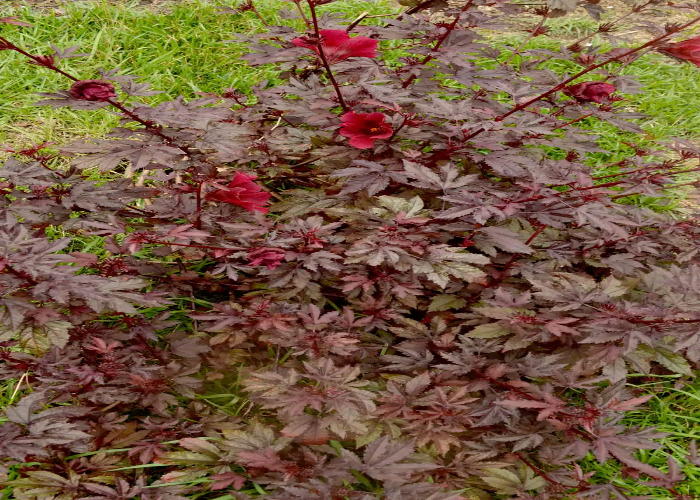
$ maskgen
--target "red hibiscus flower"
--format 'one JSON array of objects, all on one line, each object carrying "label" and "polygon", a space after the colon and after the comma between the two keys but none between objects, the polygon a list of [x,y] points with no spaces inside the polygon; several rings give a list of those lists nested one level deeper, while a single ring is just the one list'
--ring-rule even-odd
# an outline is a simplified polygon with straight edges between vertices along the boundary
[{"label": "red hibiscus flower", "polygon": [[676,43],[667,44],[659,47],[658,50],[663,53],[679,59],[693,63],[698,67],[700,67],[700,36],[693,38]]},{"label": "red hibiscus flower", "polygon": [[378,55],[376,51],[378,43],[377,41],[363,36],[359,36],[351,38],[347,32],[343,30],[320,30],[321,37],[320,41],[314,40],[310,38],[296,38],[291,41],[296,46],[310,49],[319,54],[319,44],[322,49],[330,65],[347,59],[353,57],[361,57],[374,58]]},{"label": "red hibiscus flower", "polygon": [[100,80],[85,80],[75,82],[69,90],[69,94],[76,99],[92,101],[104,101],[117,96],[114,86],[108,82]]},{"label": "red hibiscus flower", "polygon": [[218,189],[206,195],[206,199],[228,203],[242,207],[250,211],[258,211],[266,214],[269,210],[264,206],[270,198],[270,194],[262,190],[260,186],[252,181],[257,177],[254,175],[247,175],[237,171],[232,181],[226,187],[216,183],[211,184]]},{"label": "red hibiscus flower", "polygon": [[592,82],[584,82],[564,88],[563,92],[567,95],[574,98],[579,101],[586,102],[591,102],[602,103],[604,99],[608,99],[610,96],[616,89],[613,85],[608,83],[591,81]]},{"label": "red hibiscus flower", "polygon": [[280,265],[284,259],[285,254],[284,251],[277,249],[266,248],[257,248],[249,251],[247,255],[249,260],[248,264],[251,266],[264,265],[269,269],[274,269]]},{"label": "red hibiscus flower", "polygon": [[389,138],[393,134],[393,130],[390,124],[384,122],[386,117],[383,113],[357,113],[351,111],[342,115],[341,120],[342,123],[340,131],[341,135],[350,139],[349,144],[354,147],[362,149],[373,147],[375,140]]}]

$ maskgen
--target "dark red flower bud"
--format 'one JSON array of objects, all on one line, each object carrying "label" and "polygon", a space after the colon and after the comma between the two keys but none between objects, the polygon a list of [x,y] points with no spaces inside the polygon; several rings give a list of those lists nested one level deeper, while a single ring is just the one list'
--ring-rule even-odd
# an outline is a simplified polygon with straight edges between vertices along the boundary
[{"label": "dark red flower bud", "polygon": [[668,44],[660,46],[657,50],[662,53],[678,59],[690,62],[700,68],[700,36],[699,36],[681,42]]},{"label": "dark red flower bud", "polygon": [[563,90],[564,94],[574,98],[578,101],[585,102],[591,102],[602,103],[604,99],[608,99],[610,96],[616,89],[613,85],[605,82],[595,82],[585,82],[569,86]]},{"label": "dark red flower bud", "polygon": [[52,55],[41,55],[36,57],[34,60],[27,61],[28,64],[36,65],[46,67],[51,67],[55,66],[55,57]]},{"label": "dark red flower bud", "polygon": [[585,66],[590,66],[594,64],[596,60],[596,56],[594,55],[580,53],[576,59],[577,62]]},{"label": "dark red flower bud", "polygon": [[75,82],[69,91],[70,94],[73,98],[78,99],[92,101],[105,101],[111,98],[117,97],[114,86],[108,82],[100,80],[85,80]]}]

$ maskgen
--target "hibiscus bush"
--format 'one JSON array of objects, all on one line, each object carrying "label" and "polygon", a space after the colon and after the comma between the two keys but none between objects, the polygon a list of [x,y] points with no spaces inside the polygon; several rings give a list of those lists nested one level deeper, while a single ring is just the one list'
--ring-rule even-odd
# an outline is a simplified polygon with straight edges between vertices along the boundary
[{"label": "hibiscus bush", "polygon": [[[123,121],[107,138],[86,138],[58,148],[48,143],[17,151],[1,167],[0,376],[18,381],[0,428],[0,451],[8,494],[20,500],[113,500],[244,499],[262,495],[270,499],[628,499],[622,482],[602,483],[578,464],[585,457],[617,462],[660,498],[691,499],[700,493],[683,479],[700,461],[694,445],[681,464],[670,457],[665,468],[652,467],[634,454],[638,449],[658,449],[659,432],[622,426],[622,417],[651,398],[626,384],[627,375],[692,377],[700,357],[700,276],[697,220],[644,210],[634,201],[660,197],[683,184],[677,176],[699,171],[700,148],[684,140],[629,145],[630,156],[596,173],[588,159],[606,153],[579,122],[599,119],[631,135],[639,131],[624,96],[640,89],[619,71],[653,49],[696,64],[698,38],[683,41],[683,31],[699,20],[652,29],[651,40],[630,48],[571,45],[556,52],[516,47],[502,54],[483,37],[532,10],[539,16],[529,35],[542,35],[542,22],[578,7],[576,2],[550,0],[546,6],[487,0],[469,0],[454,7],[430,0],[410,5],[400,16],[345,18],[324,6],[333,0],[298,0],[262,33],[236,35],[234,42],[248,44],[250,65],[276,65],[281,83],[259,82],[247,96],[235,89],[148,106],[149,86],[110,68],[97,75],[72,75],[61,60],[78,56],[76,47],[45,51],[18,45],[21,19],[5,18],[0,50],[19,52],[48,76],[61,78],[67,90],[43,95],[42,105],[113,110]],[[551,59],[576,63],[578,71],[561,75],[541,67]],[[584,5],[594,17],[602,11],[596,1]],[[235,11],[258,11],[250,0]],[[633,15],[654,4],[630,7]]]}]

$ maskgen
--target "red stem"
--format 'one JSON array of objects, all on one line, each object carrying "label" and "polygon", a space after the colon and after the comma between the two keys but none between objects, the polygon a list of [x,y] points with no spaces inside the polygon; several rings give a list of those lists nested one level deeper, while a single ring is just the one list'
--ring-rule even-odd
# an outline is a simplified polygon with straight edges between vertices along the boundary
[{"label": "red stem", "polygon": [[516,106],[511,110],[495,118],[496,121],[502,121],[509,116],[521,110],[526,108],[532,104],[549,96],[585,74],[595,70],[610,63],[636,53],[648,47],[652,46],[658,42],[700,21],[700,15],[692,20],[680,26],[675,28],[656,38],[636,48],[630,50],[622,54],[584,69],[544,93]]},{"label": "red stem", "polygon": [[317,14],[315,9],[314,0],[307,0],[312,17],[313,26],[318,45],[317,44],[319,58],[320,58],[326,71],[328,77],[337,95],[339,103],[343,109],[344,112],[348,112],[349,109],[344,100],[338,84],[335,79],[326,56],[323,50],[320,31]]},{"label": "red stem", "polygon": [[624,320],[635,324],[649,325],[664,324],[691,324],[700,323],[700,319],[687,319],[683,320],[679,319],[662,319],[646,320],[628,319]]},{"label": "red stem", "polygon": [[[444,33],[439,37],[437,42],[431,50],[432,52],[436,52],[441,46],[455,28],[460,19],[462,14],[470,8],[473,0],[468,0],[460,12],[456,15],[454,20],[448,27]],[[402,88],[405,88],[418,77],[415,75],[411,75],[407,80],[402,83]],[[424,59],[418,65],[424,65],[433,59],[433,55],[429,54],[424,57]]]},{"label": "red stem", "polygon": [[[180,146],[171,138],[161,132],[160,128],[151,123],[144,120],[139,117],[119,102],[109,99],[104,102],[106,102],[115,107],[130,118],[144,126],[149,132],[160,137],[169,144],[180,149],[187,154],[191,154],[191,150],[186,146]],[[43,62],[42,59],[29,53],[2,37],[0,37],[0,42],[4,43],[9,49],[19,53],[29,58],[39,65],[60,74],[73,81],[80,81],[79,79],[63,71],[54,65]]]},{"label": "red stem", "polygon": [[[569,45],[571,46],[578,45],[583,42],[591,38],[597,34],[603,32],[607,32],[611,28],[634,13],[640,12],[649,5],[656,2],[653,0],[648,0],[646,3],[639,6],[635,6],[628,12],[616,19],[612,21],[607,23],[603,23],[599,26],[597,30],[582,38]],[[603,26],[607,29],[602,30]]]},{"label": "red stem", "polygon": [[195,225],[196,229],[201,229],[202,225],[201,215],[202,199],[202,193],[204,182],[200,182],[197,184],[196,195],[196,213],[197,213]]},{"label": "red stem", "polygon": [[527,37],[521,44],[502,64],[504,66],[514,58],[515,56],[520,54],[523,49],[532,38],[536,36],[537,32],[542,26],[546,20],[549,14],[548,11],[543,14],[542,18],[536,26],[529,33]]},{"label": "red stem", "polygon": [[300,0],[292,0],[295,4],[300,15],[307,27],[312,27],[312,23],[310,22],[308,18],[305,14],[302,7],[301,8]]},{"label": "red stem", "polygon": [[[627,238],[619,238],[621,239],[610,240],[581,250],[580,253],[584,254],[592,250],[606,246],[612,245],[621,242],[630,240]],[[640,236],[647,233],[657,229],[655,228],[650,230],[640,230],[629,236],[631,237]],[[692,218],[686,219],[674,225],[686,224],[690,222],[697,221],[700,217],[694,217]]]},{"label": "red stem", "polygon": [[249,4],[251,9],[257,16],[263,24],[265,26],[269,26],[269,25],[257,9],[254,4],[253,0],[249,0]]},{"label": "red stem", "polygon": [[33,286],[39,283],[28,273],[24,271],[18,270],[13,267],[7,262],[3,267],[1,272],[6,272],[14,276],[27,282],[28,285]]},{"label": "red stem", "polygon": [[540,477],[551,484],[557,485],[558,487],[562,484],[548,477],[543,471],[532,464],[519,453],[517,452],[514,454],[528,467],[532,470]]},{"label": "red stem", "polygon": [[[570,83],[586,74],[610,63],[624,58],[650,47],[676,33],[700,21],[700,15],[692,20],[680,26],[674,28],[662,35],[653,39],[638,47],[630,50],[624,53],[584,69],[545,92],[527,101],[516,106],[507,112],[494,118],[494,120],[500,122],[513,114],[526,108],[534,103],[546,98],[565,87]],[[485,130],[481,127],[466,136],[465,140],[469,140],[483,132]]]},{"label": "red stem", "polygon": [[591,116],[593,116],[593,112],[589,114],[583,115],[580,117],[563,124],[557,126],[552,130],[555,130],[571,125]]}]

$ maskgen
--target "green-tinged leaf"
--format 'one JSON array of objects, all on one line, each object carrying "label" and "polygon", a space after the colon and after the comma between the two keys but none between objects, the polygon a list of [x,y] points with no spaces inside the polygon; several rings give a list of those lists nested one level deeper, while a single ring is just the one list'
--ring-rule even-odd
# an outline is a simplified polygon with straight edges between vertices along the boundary
[{"label": "green-tinged leaf", "polygon": [[623,295],[628,291],[629,287],[623,284],[622,282],[611,276],[606,278],[602,281],[600,285],[601,291],[610,297],[619,297]]},{"label": "green-tinged leaf", "polygon": [[388,196],[379,196],[378,199],[381,205],[394,213],[404,212],[406,214],[406,218],[416,217],[423,208],[424,204],[420,197],[414,197],[409,200],[404,199],[404,198]]},{"label": "green-tinged leaf", "polygon": [[[473,282],[485,277],[485,273],[479,269],[471,265],[459,262],[445,262],[438,264],[433,264],[431,269],[426,272],[428,278],[435,283],[444,288],[450,282],[450,277],[454,277],[460,280],[468,282]],[[424,269],[421,267],[415,267],[416,272],[420,272]]]},{"label": "green-tinged leaf", "polygon": [[200,478],[209,473],[211,469],[193,469],[195,470],[176,471],[170,472],[164,475],[161,479],[168,483],[187,483]]},{"label": "green-tinged leaf", "polygon": [[33,352],[41,352],[49,350],[54,346],[62,348],[67,345],[69,338],[69,331],[73,326],[70,322],[59,320],[52,320],[40,325],[34,323],[25,325],[16,330],[5,326],[0,326],[0,341],[15,339],[18,340],[21,346]]},{"label": "green-tinged leaf", "polygon": [[222,453],[213,443],[197,438],[184,438],[179,441],[180,445],[188,450],[208,456],[212,457],[214,459],[218,459]]},{"label": "green-tinged leaf", "polygon": [[487,324],[479,325],[477,326],[469,332],[465,333],[465,336],[473,338],[488,339],[501,337],[512,333],[497,323],[489,323]]},{"label": "green-tinged leaf", "polygon": [[467,487],[466,489],[461,492],[461,496],[467,500],[492,500],[492,495],[486,491],[478,488],[471,487]]},{"label": "green-tinged leaf", "polygon": [[510,319],[516,316],[536,316],[536,312],[525,309],[501,307],[479,307],[472,310],[489,318],[501,320],[502,319]]},{"label": "green-tinged leaf", "polygon": [[373,429],[369,432],[358,436],[355,441],[356,447],[360,448],[369,444],[373,442],[380,437],[382,433],[382,428],[378,427]]},{"label": "green-tinged leaf", "polygon": [[218,461],[218,457],[216,458],[205,454],[188,451],[178,451],[174,452],[170,452],[159,458],[159,462],[186,465],[209,465],[214,464]]},{"label": "green-tinged leaf", "polygon": [[433,298],[430,305],[428,309],[431,312],[439,311],[443,311],[451,309],[460,309],[466,305],[466,301],[458,296],[451,294],[441,294],[443,295],[438,295]]},{"label": "green-tinged leaf", "polygon": [[489,473],[489,476],[482,476],[481,479],[496,490],[497,493],[506,494],[515,494],[524,486],[518,476],[512,472],[505,469],[488,468],[483,470]]},{"label": "green-tinged leaf", "polygon": [[536,490],[541,488],[545,486],[546,482],[544,478],[537,476],[528,479],[524,484],[523,487],[526,490]]},{"label": "green-tinged leaf", "polygon": [[606,364],[603,368],[603,374],[608,377],[610,381],[614,383],[623,380],[627,377],[628,372],[626,364],[624,358],[618,358],[613,361]]},{"label": "green-tinged leaf", "polygon": [[682,356],[664,348],[658,348],[656,351],[655,361],[671,371],[681,374],[690,376],[694,376],[693,372],[687,360]]}]

